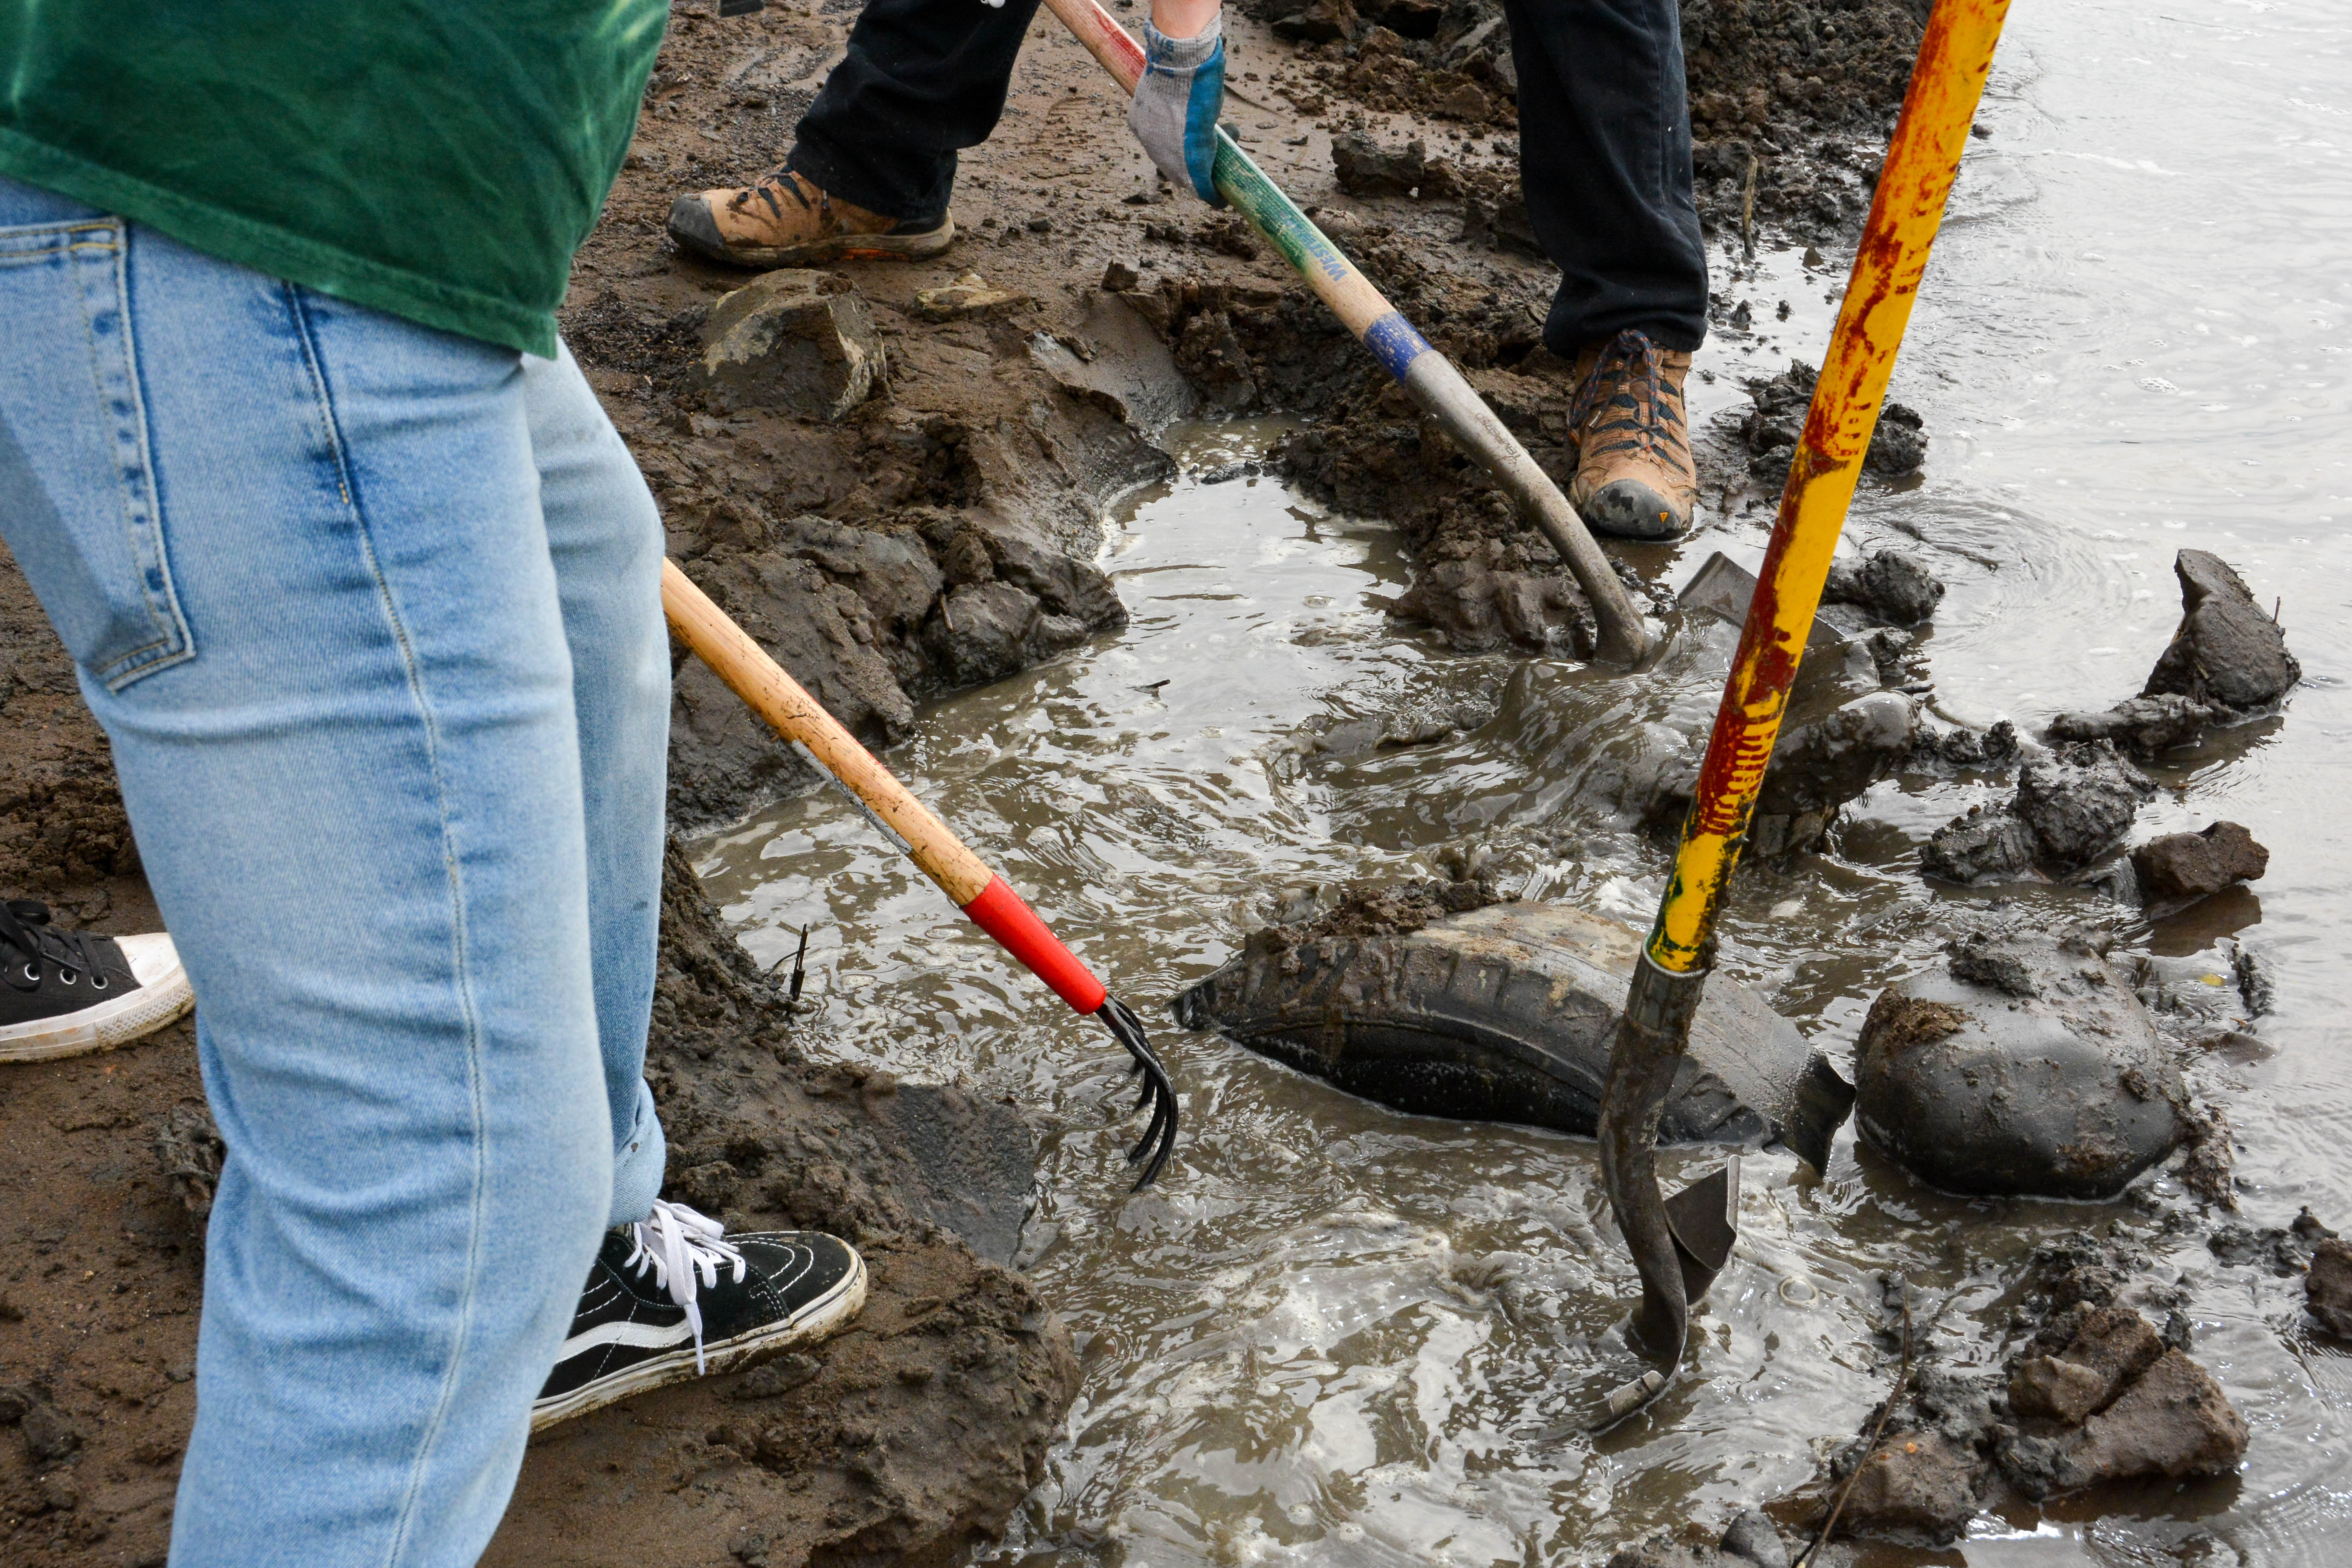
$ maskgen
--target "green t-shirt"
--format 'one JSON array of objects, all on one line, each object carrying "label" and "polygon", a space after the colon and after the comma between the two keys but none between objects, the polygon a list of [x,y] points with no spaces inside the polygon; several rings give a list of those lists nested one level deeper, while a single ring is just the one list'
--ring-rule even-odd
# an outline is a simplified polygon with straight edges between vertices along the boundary
[{"label": "green t-shirt", "polygon": [[551,358],[572,255],[592,227],[625,153],[667,15],[667,0],[0,0],[0,173],[152,226],[199,250],[417,321]]}]

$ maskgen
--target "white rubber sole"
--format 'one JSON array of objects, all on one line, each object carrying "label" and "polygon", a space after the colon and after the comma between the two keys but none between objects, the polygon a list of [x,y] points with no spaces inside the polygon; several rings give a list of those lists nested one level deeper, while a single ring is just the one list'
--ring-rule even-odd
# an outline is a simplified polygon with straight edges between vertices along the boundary
[{"label": "white rubber sole", "polygon": [[141,984],[70,1015],[0,1027],[0,1062],[32,1061],[109,1050],[140,1039],[184,1016],[193,1005],[193,993],[169,935],[153,933],[114,939]]},{"label": "white rubber sole", "polygon": [[741,1370],[799,1345],[826,1339],[862,1310],[867,1293],[867,1277],[863,1257],[856,1255],[856,1267],[828,1292],[810,1302],[795,1318],[720,1342],[707,1342],[704,1348],[705,1373],[698,1373],[692,1347],[653,1358],[551,1400],[533,1404],[530,1430],[535,1434],[553,1425],[614,1403],[670,1384]]}]

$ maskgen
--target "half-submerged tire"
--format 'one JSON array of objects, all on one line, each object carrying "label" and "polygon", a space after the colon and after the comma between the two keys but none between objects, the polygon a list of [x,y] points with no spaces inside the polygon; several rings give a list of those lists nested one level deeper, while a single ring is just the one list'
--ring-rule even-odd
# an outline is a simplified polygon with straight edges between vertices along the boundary
[{"label": "half-submerged tire", "polygon": [[[1641,941],[1632,929],[1566,906],[1515,901],[1445,917],[1408,933],[1298,938],[1280,926],[1255,933],[1234,960],[1174,999],[1176,1021],[1192,1029],[1213,1028],[1256,1051],[1400,1111],[1453,1119],[1519,1123],[1591,1137],[1597,1128],[1601,1087]],[[1709,979],[1661,1125],[1660,1142],[1759,1144],[1778,1138],[1818,1170],[1852,1102],[1852,1089],[1789,1023],[1738,983],[1719,974]]]}]

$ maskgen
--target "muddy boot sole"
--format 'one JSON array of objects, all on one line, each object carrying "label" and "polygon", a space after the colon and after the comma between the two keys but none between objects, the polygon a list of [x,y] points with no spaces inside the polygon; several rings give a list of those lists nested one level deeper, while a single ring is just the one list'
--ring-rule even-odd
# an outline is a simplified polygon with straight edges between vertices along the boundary
[{"label": "muddy boot sole", "polygon": [[731,246],[720,236],[707,205],[694,195],[681,195],[674,202],[667,225],[668,235],[683,247],[713,261],[747,269],[764,270],[848,260],[920,260],[941,254],[952,243],[956,232],[951,216],[943,217],[937,227],[918,233],[866,235],[840,233],[791,247]]},{"label": "muddy boot sole", "polygon": [[1587,527],[1594,531],[1618,538],[1649,541],[1664,541],[1677,538],[1688,530],[1688,516],[1677,517],[1670,504],[1649,486],[1636,480],[1620,479],[1601,488],[1588,499],[1574,503]]}]

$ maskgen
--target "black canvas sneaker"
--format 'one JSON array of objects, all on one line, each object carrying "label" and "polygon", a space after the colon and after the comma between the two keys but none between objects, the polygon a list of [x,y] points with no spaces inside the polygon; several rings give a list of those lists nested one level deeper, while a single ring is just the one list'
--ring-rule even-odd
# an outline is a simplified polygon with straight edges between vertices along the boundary
[{"label": "black canvas sneaker", "polygon": [[867,1291],[863,1258],[845,1242],[816,1231],[725,1235],[721,1224],[681,1205],[657,1200],[648,1220],[608,1232],[554,1367],[532,1409],[533,1430],[635,1394],[709,1373],[732,1372],[836,1332],[861,1311]]},{"label": "black canvas sneaker", "polygon": [[193,1004],[192,992],[169,935],[159,933],[114,938],[56,928],[47,905],[29,900],[0,902],[0,1061],[28,1061],[110,1049],[142,1037],[184,1016]]}]

